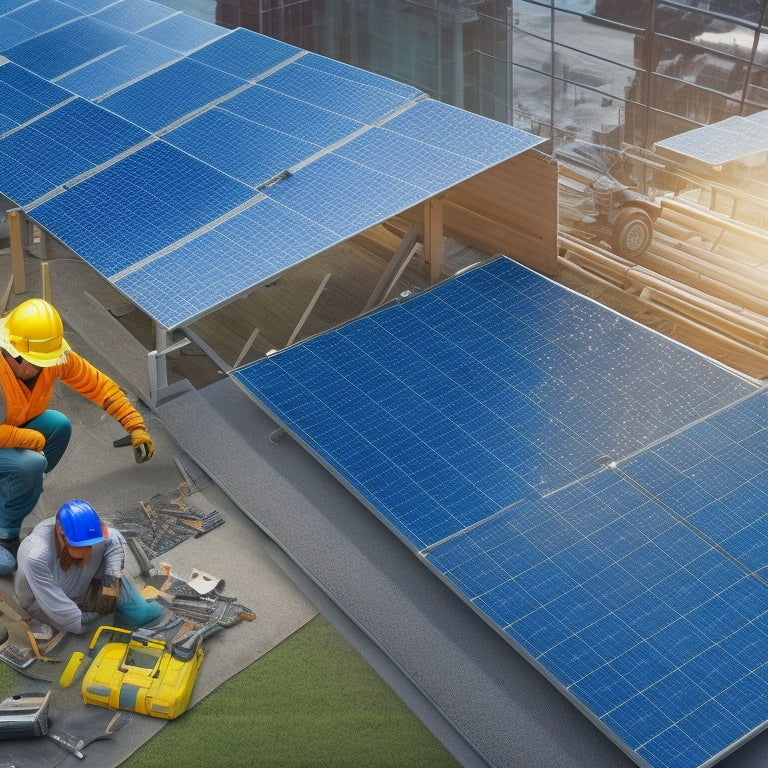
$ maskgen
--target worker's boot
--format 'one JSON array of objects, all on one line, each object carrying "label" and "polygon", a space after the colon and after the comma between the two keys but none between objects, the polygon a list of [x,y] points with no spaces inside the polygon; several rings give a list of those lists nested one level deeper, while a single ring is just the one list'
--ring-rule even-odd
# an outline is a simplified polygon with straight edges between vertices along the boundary
[{"label": "worker's boot", "polygon": [[16,559],[20,541],[19,535],[8,539],[0,539],[0,547],[9,554],[4,553],[0,554],[0,569],[4,575],[14,572],[17,568]]}]

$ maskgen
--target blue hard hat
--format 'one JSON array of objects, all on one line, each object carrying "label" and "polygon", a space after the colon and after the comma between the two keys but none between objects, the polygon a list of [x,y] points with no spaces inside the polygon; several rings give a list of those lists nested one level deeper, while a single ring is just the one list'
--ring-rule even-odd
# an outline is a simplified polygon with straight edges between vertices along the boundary
[{"label": "blue hard hat", "polygon": [[76,499],[65,502],[59,509],[56,518],[60,524],[68,544],[77,547],[89,546],[105,540],[100,519],[92,506],[83,500]]}]

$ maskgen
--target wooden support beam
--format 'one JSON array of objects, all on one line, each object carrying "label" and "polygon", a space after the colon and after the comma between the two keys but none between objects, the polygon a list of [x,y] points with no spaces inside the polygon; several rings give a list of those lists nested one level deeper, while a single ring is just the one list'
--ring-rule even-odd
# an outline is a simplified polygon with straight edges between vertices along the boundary
[{"label": "wooden support beam", "polygon": [[52,296],[52,288],[50,270],[50,264],[47,260],[41,263],[41,288],[42,298],[49,303],[53,303]]},{"label": "wooden support beam", "polygon": [[17,209],[7,211],[7,219],[9,231],[12,265],[12,269],[14,284],[14,292],[18,294],[26,292],[26,280],[21,225],[21,212]]},{"label": "wooden support beam", "polygon": [[362,311],[366,312],[383,302],[399,279],[419,246],[417,242],[418,228],[412,225],[406,233],[388,265],[383,272]]},{"label": "wooden support beam", "polygon": [[237,368],[242,361],[245,356],[250,350],[254,342],[260,331],[260,330],[257,326],[251,333],[249,337],[238,356],[233,365],[233,368]]},{"label": "wooden support beam", "polygon": [[443,209],[442,198],[431,198],[423,203],[424,227],[424,255],[430,271],[430,285],[433,285],[439,281],[442,272],[444,255],[443,242]]},{"label": "wooden support beam", "polygon": [[286,347],[291,345],[299,334],[304,324],[326,286],[331,276],[331,273],[327,273],[318,287],[294,330],[286,343]]}]

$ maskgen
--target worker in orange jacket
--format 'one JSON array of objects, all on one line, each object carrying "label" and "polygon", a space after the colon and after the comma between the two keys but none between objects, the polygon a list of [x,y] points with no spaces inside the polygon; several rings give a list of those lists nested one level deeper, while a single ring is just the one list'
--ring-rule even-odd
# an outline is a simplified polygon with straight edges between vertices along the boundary
[{"label": "worker in orange jacket", "polygon": [[101,407],[128,431],[138,463],[150,459],[153,453],[153,446],[142,417],[117,384],[72,350],[63,337],[63,324],[55,307],[41,299],[30,299],[20,304],[0,320],[0,485],[0,575],[6,575],[16,570],[16,555],[22,522],[35,506],[43,489],[43,475],[53,470],[65,452],[72,433],[71,423],[64,413],[47,408],[57,379]]}]

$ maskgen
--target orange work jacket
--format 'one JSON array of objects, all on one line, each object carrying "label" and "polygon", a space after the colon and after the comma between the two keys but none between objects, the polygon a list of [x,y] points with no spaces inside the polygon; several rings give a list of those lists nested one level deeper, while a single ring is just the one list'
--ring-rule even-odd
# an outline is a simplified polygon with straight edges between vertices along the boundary
[{"label": "orange work jacket", "polygon": [[31,391],[24,382],[16,378],[4,356],[0,355],[0,414],[3,418],[0,427],[0,448],[16,447],[13,437],[16,428],[25,424],[45,411],[52,395],[55,382],[59,379],[74,390],[106,410],[109,415],[118,420],[127,431],[138,428],[145,428],[142,417],[130,403],[118,385],[112,380],[75,352],[68,351],[65,362],[50,367],[42,368]]}]

